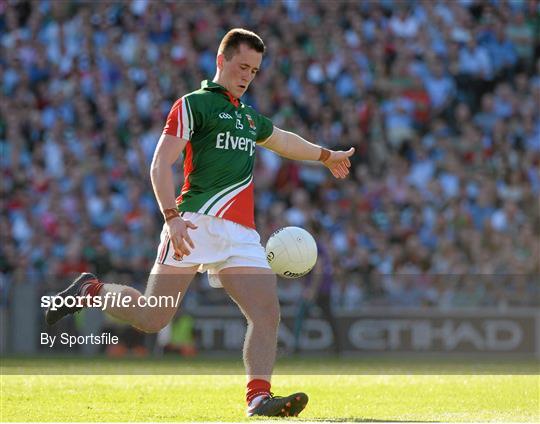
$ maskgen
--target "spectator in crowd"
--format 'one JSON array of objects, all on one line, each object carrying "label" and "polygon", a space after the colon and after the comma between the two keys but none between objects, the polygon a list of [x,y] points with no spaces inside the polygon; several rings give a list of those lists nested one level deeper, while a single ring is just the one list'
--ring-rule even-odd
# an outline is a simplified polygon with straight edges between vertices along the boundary
[{"label": "spectator in crowd", "polygon": [[[263,239],[280,226],[320,222],[322,232],[329,233],[329,255],[335,271],[334,306],[352,307],[350,298],[361,304],[416,306],[538,306],[540,158],[540,3],[536,0],[520,2],[500,1],[496,9],[490,2],[446,1],[380,2],[285,2],[260,0],[249,4],[229,2],[201,3],[201,7],[185,8],[179,3],[142,0],[127,2],[14,1],[0,4],[1,84],[0,121],[1,218],[0,271],[3,286],[32,280],[47,290],[64,284],[60,280],[79,270],[118,273],[131,272],[136,277],[153,262],[160,218],[153,199],[148,173],[151,156],[171,104],[214,70],[212,48],[230,26],[243,26],[258,31],[269,46],[258,84],[243,99],[278,124],[333,148],[352,145],[357,148],[351,182],[339,185],[325,177],[316,166],[291,162],[259,152],[256,196],[258,227]],[[450,275],[497,274],[520,275],[520,281],[480,279],[475,287]],[[263,72],[270,63],[276,72]]]}]

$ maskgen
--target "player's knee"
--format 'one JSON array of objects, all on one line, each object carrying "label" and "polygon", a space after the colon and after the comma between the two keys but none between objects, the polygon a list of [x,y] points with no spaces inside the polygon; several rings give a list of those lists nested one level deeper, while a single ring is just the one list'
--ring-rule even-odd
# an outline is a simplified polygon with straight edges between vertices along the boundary
[{"label": "player's knee", "polygon": [[280,315],[279,310],[274,314],[269,316],[268,320],[268,324],[269,328],[276,332],[278,331],[278,329],[280,321]]},{"label": "player's knee", "polygon": [[270,303],[258,309],[256,314],[251,317],[252,324],[256,327],[263,328],[267,331],[276,331],[279,325],[280,319],[280,312],[279,305],[276,301],[276,303]]}]

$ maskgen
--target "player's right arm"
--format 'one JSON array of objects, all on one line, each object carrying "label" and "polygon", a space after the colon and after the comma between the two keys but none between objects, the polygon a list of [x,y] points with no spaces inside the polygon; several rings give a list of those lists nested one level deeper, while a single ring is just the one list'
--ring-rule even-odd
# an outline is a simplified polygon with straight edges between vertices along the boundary
[{"label": "player's right arm", "polygon": [[170,217],[166,211],[176,211],[175,192],[172,167],[179,158],[187,143],[185,139],[163,133],[160,138],[156,147],[153,158],[150,172],[153,189],[160,209],[166,220],[166,225],[169,236],[175,251],[181,258],[190,254],[189,246],[194,249],[194,245],[188,233],[188,228],[194,229],[198,228],[189,221],[183,219],[179,216]]}]

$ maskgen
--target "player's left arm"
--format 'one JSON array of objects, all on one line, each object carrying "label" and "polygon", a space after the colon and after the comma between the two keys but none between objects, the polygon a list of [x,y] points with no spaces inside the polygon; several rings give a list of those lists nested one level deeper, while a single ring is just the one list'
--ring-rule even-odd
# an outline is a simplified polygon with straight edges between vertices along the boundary
[{"label": "player's left arm", "polygon": [[333,151],[314,144],[294,133],[286,131],[274,126],[272,134],[265,140],[258,143],[259,145],[272,151],[286,158],[296,160],[304,160],[319,161],[329,169],[336,178],[345,178],[349,173],[349,169],[351,165],[349,158],[354,154],[355,149],[351,148],[346,151]]}]

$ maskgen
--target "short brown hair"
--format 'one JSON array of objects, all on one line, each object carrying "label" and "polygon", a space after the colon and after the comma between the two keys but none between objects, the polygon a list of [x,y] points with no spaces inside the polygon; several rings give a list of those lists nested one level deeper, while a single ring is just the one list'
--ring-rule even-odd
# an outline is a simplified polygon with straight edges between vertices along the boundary
[{"label": "short brown hair", "polygon": [[265,46],[261,38],[253,32],[242,28],[234,28],[227,32],[227,34],[223,37],[218,50],[218,54],[223,53],[226,59],[230,60],[241,44],[245,44],[250,48],[260,53],[264,54],[265,50]]}]

